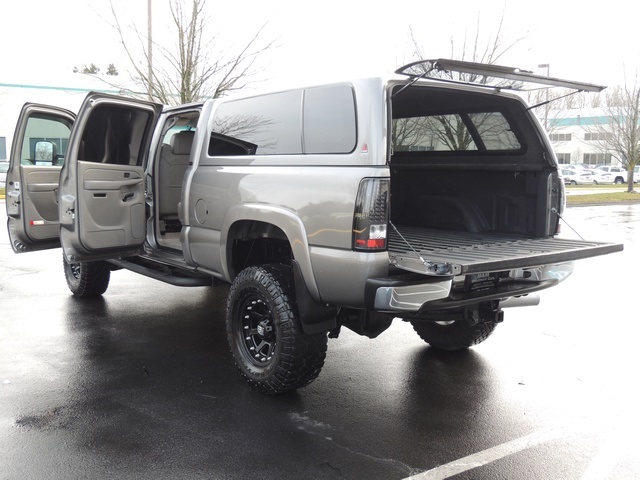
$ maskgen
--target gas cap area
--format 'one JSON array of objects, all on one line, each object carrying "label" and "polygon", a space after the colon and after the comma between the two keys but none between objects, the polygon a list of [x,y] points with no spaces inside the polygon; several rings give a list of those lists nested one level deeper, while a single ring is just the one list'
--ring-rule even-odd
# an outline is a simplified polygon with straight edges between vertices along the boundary
[{"label": "gas cap area", "polygon": [[207,204],[203,199],[199,199],[196,203],[195,208],[195,215],[196,221],[200,224],[204,224],[209,213]]}]

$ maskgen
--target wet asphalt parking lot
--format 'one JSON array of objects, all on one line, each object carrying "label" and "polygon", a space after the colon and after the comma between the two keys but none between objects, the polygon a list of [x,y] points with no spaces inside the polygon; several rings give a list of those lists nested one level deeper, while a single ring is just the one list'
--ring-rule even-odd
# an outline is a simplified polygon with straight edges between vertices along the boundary
[{"label": "wet asphalt parking lot", "polygon": [[[569,208],[564,217],[584,238],[624,242],[624,252],[578,262],[575,273],[565,283],[542,293],[540,306],[506,310],[505,321],[486,342],[464,353],[442,354],[427,347],[408,325],[399,321],[374,341],[344,330],[338,339],[330,340],[327,359],[320,377],[308,387],[284,396],[266,397],[252,391],[239,376],[227,347],[223,323],[227,286],[188,289],[170,286],[126,271],[113,272],[108,292],[99,300],[83,301],[72,298],[63,279],[60,249],[21,255],[13,254],[3,225],[0,237],[0,479],[61,479],[94,478],[143,479],[439,479],[632,479],[640,477],[638,391],[640,297],[637,271],[640,266],[640,204]],[[0,223],[5,224],[4,203],[0,201]],[[568,227],[564,235],[575,236]]]}]

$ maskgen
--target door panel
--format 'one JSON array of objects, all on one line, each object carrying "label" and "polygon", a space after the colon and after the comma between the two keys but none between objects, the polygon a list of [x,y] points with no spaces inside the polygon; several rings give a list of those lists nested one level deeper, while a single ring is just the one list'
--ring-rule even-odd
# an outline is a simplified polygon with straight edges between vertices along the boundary
[{"label": "door panel", "polygon": [[100,165],[98,169],[94,162],[78,162],[79,176],[83,179],[78,202],[88,207],[81,208],[78,223],[81,242],[90,249],[138,246],[144,241],[144,230],[135,226],[144,224],[145,201],[143,175],[143,167],[124,167],[120,165]]},{"label": "door panel", "polygon": [[153,131],[162,109],[161,105],[115,96],[91,93],[87,96],[80,110],[69,141],[68,160],[61,172],[60,187],[60,207],[61,241],[66,258],[72,262],[111,258],[135,254],[145,242],[146,226],[145,169]]},{"label": "door panel", "polygon": [[66,110],[44,105],[26,104],[21,111],[14,135],[10,157],[11,166],[7,173],[6,196],[6,207],[8,219],[8,229],[12,247],[16,253],[32,251],[60,246],[59,236],[58,190],[61,166],[64,162],[67,145],[75,118],[74,114]]},{"label": "door panel", "polygon": [[45,170],[39,167],[23,166],[22,170],[24,181],[22,186],[25,190],[24,201],[26,235],[33,240],[59,239],[59,226],[58,203],[57,197],[59,183],[60,167],[51,167]]}]

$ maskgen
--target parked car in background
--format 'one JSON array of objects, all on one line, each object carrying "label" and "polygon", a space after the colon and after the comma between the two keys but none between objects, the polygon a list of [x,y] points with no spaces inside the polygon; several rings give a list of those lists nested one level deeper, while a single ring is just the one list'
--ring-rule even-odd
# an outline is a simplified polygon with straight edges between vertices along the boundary
[{"label": "parked car in background", "polygon": [[5,161],[0,161],[0,188],[5,188],[6,184],[6,179],[7,173],[9,166],[9,162]]},{"label": "parked car in background", "polygon": [[614,175],[611,173],[603,171],[604,170],[595,169],[587,172],[591,174],[592,182],[597,185],[606,184],[614,184]]},{"label": "parked car in background", "polygon": [[584,170],[580,170],[568,168],[563,168],[561,172],[565,185],[576,185],[593,184],[593,175]]},{"label": "parked car in background", "polygon": [[602,172],[611,174],[613,178],[613,183],[618,184],[622,184],[626,183],[628,178],[626,169],[623,167],[614,166],[606,165],[601,165],[596,168],[596,173]]}]

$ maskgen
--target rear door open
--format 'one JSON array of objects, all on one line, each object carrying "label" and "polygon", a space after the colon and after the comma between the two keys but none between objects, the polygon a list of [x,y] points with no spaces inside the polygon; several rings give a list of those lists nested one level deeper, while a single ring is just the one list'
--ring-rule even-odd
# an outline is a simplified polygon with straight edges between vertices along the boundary
[{"label": "rear door open", "polygon": [[146,190],[144,169],[147,161],[152,134],[162,109],[162,105],[126,98],[93,93],[88,95],[80,110],[69,140],[68,159],[61,173],[60,182],[60,235],[65,256],[70,262],[119,257],[135,253],[145,241],[146,229]]}]

